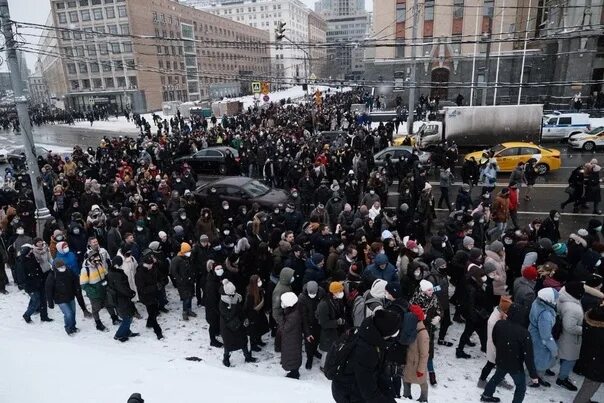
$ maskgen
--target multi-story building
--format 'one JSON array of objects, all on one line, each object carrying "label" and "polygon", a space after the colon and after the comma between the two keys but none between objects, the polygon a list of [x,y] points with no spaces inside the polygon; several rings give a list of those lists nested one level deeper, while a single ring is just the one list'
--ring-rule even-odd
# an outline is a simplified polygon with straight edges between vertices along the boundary
[{"label": "multi-story building", "polygon": [[[310,48],[316,48],[316,46],[306,46],[310,41],[311,35],[320,40],[325,38],[325,31],[320,32],[322,27],[315,18],[309,16],[311,12],[300,0],[260,0],[256,1],[223,2],[214,6],[204,9],[209,12],[253,27],[265,30],[269,33],[271,42],[275,42],[274,30],[279,22],[285,23],[286,39],[271,46],[272,76],[276,78],[277,82],[288,84],[298,82],[311,75],[308,58]],[[309,23],[313,24],[311,29]]]},{"label": "multi-story building", "polygon": [[[411,66],[415,63],[418,94],[431,95],[454,100],[458,94],[464,95],[466,104],[496,103],[516,103],[520,91],[523,102],[549,102],[552,94],[562,92],[570,99],[572,80],[591,81],[591,65],[597,39],[585,34],[596,24],[600,24],[602,6],[579,6],[580,0],[571,0],[566,7],[559,2],[519,0],[418,0],[418,8],[414,12],[412,0],[374,0],[372,41],[365,45],[374,47],[366,55],[366,79],[394,83],[394,89],[404,92],[410,79]],[[577,17],[572,23],[572,31],[560,29],[554,30],[557,40],[544,37],[543,26],[550,26],[554,9],[566,15],[571,9],[573,14],[590,15],[591,22]],[[529,83],[553,82],[563,80],[568,86],[536,86]],[[413,46],[417,52],[415,62],[411,59]],[[413,39],[414,21],[417,21],[415,43]],[[565,38],[576,37],[570,45]],[[552,9],[546,8],[545,3],[552,3]],[[520,90],[521,76],[524,84]]]},{"label": "multi-story building", "polygon": [[[57,51],[58,46],[57,35],[57,31],[50,29],[41,31],[41,37],[38,42],[38,47],[41,51],[36,66],[36,74],[42,76],[47,87],[49,100],[52,105],[63,106],[62,100],[67,92],[67,84],[62,62]],[[53,26],[54,23],[52,13],[48,17],[46,24],[48,26]]]},{"label": "multi-story building", "polygon": [[323,17],[317,13],[311,11],[308,15],[308,32],[309,50],[310,62],[309,69],[311,74],[321,78],[326,77],[326,69],[327,50],[325,46],[326,40],[327,23]]},{"label": "multi-story building", "polygon": [[37,72],[31,75],[28,79],[29,98],[30,104],[35,105],[50,105],[50,100],[48,88],[45,80],[43,76]]},{"label": "multi-story building", "polygon": [[88,109],[101,106],[120,111],[130,109],[136,111],[159,110],[164,101],[193,101],[209,99],[210,85],[238,83],[244,91],[250,88],[249,82],[268,74],[270,69],[267,32],[189,7],[172,0],[51,0],[53,18],[58,34],[58,44],[61,50],[62,62],[68,85],[66,99],[68,106],[78,109]]}]

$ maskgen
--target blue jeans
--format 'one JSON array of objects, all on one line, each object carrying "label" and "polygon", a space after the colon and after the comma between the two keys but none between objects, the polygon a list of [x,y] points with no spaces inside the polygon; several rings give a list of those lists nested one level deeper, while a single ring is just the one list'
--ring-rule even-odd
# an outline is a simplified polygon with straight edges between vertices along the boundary
[{"label": "blue jeans", "polygon": [[434,372],[434,364],[433,359],[429,359],[427,365],[428,371],[430,372]]},{"label": "blue jeans", "polygon": [[[526,387],[526,374],[522,371],[515,373],[510,373],[510,377],[511,376],[515,385],[515,389],[513,398],[512,403],[521,403],[525,397]],[[485,387],[483,395],[486,396],[492,397],[494,393],[497,386],[501,383],[505,376],[508,372],[505,370],[497,367],[494,374],[487,383]]]},{"label": "blue jeans", "polygon": [[125,316],[121,317],[122,321],[114,337],[117,338],[129,337],[130,333],[131,333],[130,328],[130,326],[132,322],[132,316]]},{"label": "blue jeans", "polygon": [[192,310],[191,308],[192,306],[192,298],[187,298],[182,301],[183,305],[183,312],[188,312]]},{"label": "blue jeans", "polygon": [[64,316],[64,320],[65,328],[66,332],[69,333],[75,331],[76,325],[76,317],[75,304],[75,300],[71,300],[70,302],[58,304],[58,305],[62,312]]},{"label": "blue jeans", "polygon": [[574,366],[576,362],[576,360],[570,360],[560,359],[560,368],[558,378],[561,380],[567,379]]},{"label": "blue jeans", "polygon": [[23,316],[29,317],[38,311],[41,307],[41,294],[38,290],[33,292],[29,293],[30,298],[28,306],[26,311]]}]

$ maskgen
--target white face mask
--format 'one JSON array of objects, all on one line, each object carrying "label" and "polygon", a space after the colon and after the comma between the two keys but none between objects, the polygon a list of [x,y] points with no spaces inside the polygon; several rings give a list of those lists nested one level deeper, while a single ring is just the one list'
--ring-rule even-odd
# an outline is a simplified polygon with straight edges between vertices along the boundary
[{"label": "white face mask", "polygon": [[24,229],[20,228],[16,230],[16,232],[19,236],[20,235],[24,234]]},{"label": "white face mask", "polygon": [[183,221],[184,220],[186,219],[186,215],[180,215],[180,217]]},{"label": "white face mask", "polygon": [[223,275],[224,271],[223,269],[217,269],[216,271],[215,269],[215,274],[219,277],[221,277]]},{"label": "white face mask", "polygon": [[189,257],[191,256],[191,252],[186,252],[184,255],[184,256]]},{"label": "white face mask", "polygon": [[262,287],[263,284],[262,281],[258,281],[257,284],[257,285],[259,288]]},{"label": "white face mask", "polygon": [[138,232],[143,231],[143,227],[138,226],[137,229],[137,231],[140,231]]},{"label": "white face mask", "polygon": [[487,281],[487,276],[482,276],[481,279],[483,283]]},{"label": "white face mask", "polygon": [[230,230],[224,230],[223,232],[225,236],[228,236],[230,234]]},{"label": "white face mask", "polygon": [[57,267],[57,271],[61,272],[65,272],[66,271],[66,267],[64,266],[60,266],[62,267]]},{"label": "white face mask", "polygon": [[227,205],[228,206],[223,206],[224,211],[225,210],[229,210],[229,206]]},{"label": "white face mask", "polygon": [[375,192],[374,190],[370,190],[370,194],[372,195],[376,193]]},{"label": "white face mask", "polygon": [[601,259],[600,259],[596,262],[595,266],[597,267],[600,266],[601,262]]},{"label": "white face mask", "polygon": [[316,294],[309,294],[311,293],[308,294],[309,298],[313,299],[318,295]]},{"label": "white face mask", "polygon": [[337,299],[342,299],[344,297],[344,293],[343,291],[338,293],[337,293],[333,296]]},{"label": "white face mask", "polygon": [[69,252],[71,250],[67,247],[63,249],[63,253],[65,253],[65,254]]},{"label": "white face mask", "polygon": [[445,248],[446,247],[446,243],[444,242],[442,242],[441,245],[442,248]]}]

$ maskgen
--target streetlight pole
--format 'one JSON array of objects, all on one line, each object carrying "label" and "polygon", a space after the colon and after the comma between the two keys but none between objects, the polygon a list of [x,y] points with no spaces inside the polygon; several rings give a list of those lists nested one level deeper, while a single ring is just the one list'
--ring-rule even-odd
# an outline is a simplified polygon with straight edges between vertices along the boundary
[{"label": "streetlight pole", "polygon": [[37,227],[37,235],[41,236],[43,232],[44,222],[51,217],[50,212],[47,208],[40,175],[32,132],[26,97],[23,94],[23,82],[18,64],[16,48],[9,11],[8,0],[0,0],[0,21],[4,37],[7,56],[7,61],[10,72],[16,107],[20,126],[22,130],[27,169],[31,182],[36,208],[35,214]]},{"label": "streetlight pole", "polygon": [[475,36],[474,49],[472,61],[472,72],[470,97],[470,101],[469,106],[473,106],[474,96],[475,77],[476,63],[476,57],[478,48],[478,44],[479,38],[478,39],[479,25],[480,7],[478,6],[476,7],[475,28]]},{"label": "streetlight pole", "polygon": [[486,42],[485,70],[485,76],[484,89],[482,95],[482,101],[481,105],[486,107],[487,103],[487,95],[488,89],[489,77],[490,67],[489,69],[490,61],[491,41],[490,34],[491,36],[490,22],[489,25],[489,32],[483,35],[483,37]]},{"label": "streetlight pole", "polygon": [[412,32],[411,55],[411,62],[412,60],[410,79],[409,85],[410,85],[409,91],[408,108],[407,129],[407,133],[412,136],[413,130],[415,107],[415,98],[416,76],[416,48],[417,32],[419,21],[419,17],[418,0],[414,0],[413,5],[413,19]]},{"label": "streetlight pole", "polygon": [[499,41],[498,46],[498,52],[496,69],[495,84],[494,88],[493,105],[496,105],[496,100],[498,88],[499,80],[499,73],[502,47],[503,33],[503,28],[505,13],[505,0],[503,0],[502,5],[501,17],[499,33],[500,33]]},{"label": "streetlight pole", "polygon": [[532,0],[529,0],[529,4],[528,6],[526,19],[525,34],[523,52],[521,67],[521,73],[520,77],[518,97],[517,101],[517,105],[520,105],[521,101],[522,87],[523,83],[524,71],[526,55],[528,39],[529,25],[531,10]]}]

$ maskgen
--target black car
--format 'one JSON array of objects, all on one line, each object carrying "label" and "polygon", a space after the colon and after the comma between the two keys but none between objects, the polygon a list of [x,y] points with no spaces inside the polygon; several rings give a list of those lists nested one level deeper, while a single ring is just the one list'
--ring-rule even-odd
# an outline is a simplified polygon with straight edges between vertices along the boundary
[{"label": "black car", "polygon": [[187,163],[195,173],[211,173],[223,175],[227,174],[226,157],[226,151],[229,150],[235,159],[235,164],[239,164],[239,156],[238,151],[234,148],[226,146],[218,146],[203,149],[191,155],[178,158],[174,161],[177,163]]},{"label": "black car", "polygon": [[[210,198],[218,198],[218,204],[225,200],[229,202],[230,208],[235,209],[242,205],[250,207],[253,203],[257,203],[264,209],[272,209],[275,205],[280,204],[286,205],[290,198],[289,193],[281,189],[270,188],[257,180],[241,176],[233,176],[219,179],[200,186],[195,193],[201,205],[208,205]],[[213,193],[212,189],[216,190]],[[214,204],[217,201],[213,200]]]}]

